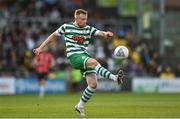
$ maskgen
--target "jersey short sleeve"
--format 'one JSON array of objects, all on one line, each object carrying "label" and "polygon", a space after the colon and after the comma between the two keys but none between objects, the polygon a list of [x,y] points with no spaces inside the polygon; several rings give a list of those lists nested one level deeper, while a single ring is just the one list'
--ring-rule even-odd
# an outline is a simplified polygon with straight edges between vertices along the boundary
[{"label": "jersey short sleeve", "polygon": [[91,36],[96,36],[97,34],[100,30],[96,29],[95,27],[91,27],[91,31],[90,32]]},{"label": "jersey short sleeve", "polygon": [[58,36],[64,35],[65,33],[65,25],[64,24],[60,26],[55,32]]}]

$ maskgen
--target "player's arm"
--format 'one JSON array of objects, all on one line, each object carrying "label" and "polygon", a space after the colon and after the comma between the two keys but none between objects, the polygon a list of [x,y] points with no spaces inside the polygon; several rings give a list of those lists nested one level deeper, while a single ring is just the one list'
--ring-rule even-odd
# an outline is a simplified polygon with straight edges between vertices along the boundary
[{"label": "player's arm", "polygon": [[95,28],[96,27],[91,27],[91,36],[99,36],[105,38],[113,37],[113,33],[109,31],[105,32],[107,31],[102,31]]},{"label": "player's arm", "polygon": [[43,48],[52,42],[56,40],[57,40],[58,36],[56,32],[53,32],[52,34],[48,36],[48,37],[39,47],[34,49],[34,53],[37,54],[38,54],[43,51]]},{"label": "player's arm", "polygon": [[34,49],[34,53],[37,54],[38,54],[43,51],[43,48],[52,42],[58,39],[59,36],[64,35],[65,31],[64,25],[61,25],[58,29],[49,36],[38,48]]},{"label": "player's arm", "polygon": [[103,37],[106,38],[113,37],[113,33],[109,31],[105,32],[106,31],[98,31],[94,34],[97,36]]}]

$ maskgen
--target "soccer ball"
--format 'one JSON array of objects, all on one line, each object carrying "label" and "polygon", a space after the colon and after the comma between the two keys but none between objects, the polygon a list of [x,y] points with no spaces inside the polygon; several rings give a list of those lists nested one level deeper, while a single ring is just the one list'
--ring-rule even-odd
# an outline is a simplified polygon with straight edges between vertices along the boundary
[{"label": "soccer ball", "polygon": [[126,59],[129,55],[129,51],[127,47],[125,46],[119,46],[115,48],[114,53],[114,57],[118,59]]}]

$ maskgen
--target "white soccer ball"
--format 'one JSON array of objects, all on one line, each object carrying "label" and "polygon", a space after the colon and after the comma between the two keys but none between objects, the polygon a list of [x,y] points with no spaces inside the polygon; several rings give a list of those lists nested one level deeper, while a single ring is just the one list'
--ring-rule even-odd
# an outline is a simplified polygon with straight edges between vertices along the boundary
[{"label": "white soccer ball", "polygon": [[115,48],[114,53],[114,57],[120,59],[124,59],[128,58],[129,54],[129,51],[127,47],[125,46],[119,46]]}]

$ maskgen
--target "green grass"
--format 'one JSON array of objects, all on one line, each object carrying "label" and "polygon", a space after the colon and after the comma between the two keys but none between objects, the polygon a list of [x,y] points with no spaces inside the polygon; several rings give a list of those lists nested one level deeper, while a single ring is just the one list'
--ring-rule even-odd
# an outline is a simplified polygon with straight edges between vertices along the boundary
[{"label": "green grass", "polygon": [[[85,109],[87,116],[91,118],[95,117],[99,117],[103,118],[107,117],[111,118],[120,117],[124,118],[127,117],[131,118],[132,117],[140,118],[141,117],[149,117],[158,118],[160,117],[165,118],[180,117],[180,94],[153,94],[149,93],[145,94],[121,93],[96,93],[93,97],[87,104]],[[0,96],[0,118],[10,117],[8,118],[14,117],[18,118],[22,117],[41,118],[39,117],[54,118],[63,118],[68,117],[66,118],[74,117],[78,118],[79,114],[74,111],[74,106],[78,101],[82,94],[68,94],[50,95],[50,94],[45,96],[45,98],[41,99],[36,95],[24,95],[4,96]]]}]

